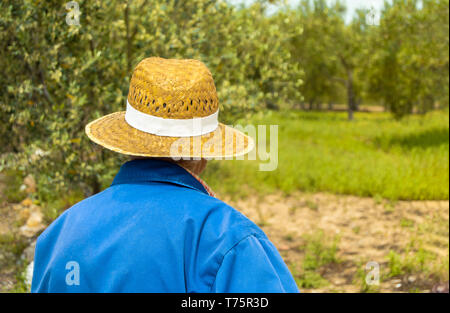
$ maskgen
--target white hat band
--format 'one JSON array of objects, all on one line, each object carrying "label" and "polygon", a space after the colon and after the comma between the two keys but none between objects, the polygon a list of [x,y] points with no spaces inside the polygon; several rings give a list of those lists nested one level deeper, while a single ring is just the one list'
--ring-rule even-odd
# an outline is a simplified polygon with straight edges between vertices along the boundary
[{"label": "white hat band", "polygon": [[209,116],[190,119],[170,119],[158,117],[141,112],[132,107],[127,100],[127,105],[125,117],[126,122],[132,127],[144,132],[160,136],[179,137],[183,137],[200,136],[215,131],[219,125],[218,118],[218,114],[219,110]]}]

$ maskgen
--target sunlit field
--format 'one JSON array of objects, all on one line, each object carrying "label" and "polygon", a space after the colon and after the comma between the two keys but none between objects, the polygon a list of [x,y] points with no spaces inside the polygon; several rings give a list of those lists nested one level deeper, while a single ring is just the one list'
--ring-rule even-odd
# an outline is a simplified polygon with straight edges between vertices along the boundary
[{"label": "sunlit field", "polygon": [[388,113],[357,113],[355,121],[349,122],[344,112],[272,112],[259,114],[250,121],[241,121],[241,123],[270,124],[280,125],[278,138],[279,158],[278,168],[271,172],[258,171],[259,161],[213,161],[207,170],[206,179],[219,193],[243,196],[251,190],[261,193],[273,192],[279,190],[288,193],[298,190],[314,192],[318,191],[385,198],[395,200],[439,200],[448,199],[449,191],[449,117],[448,112],[437,111],[424,115],[413,115],[397,121]]}]

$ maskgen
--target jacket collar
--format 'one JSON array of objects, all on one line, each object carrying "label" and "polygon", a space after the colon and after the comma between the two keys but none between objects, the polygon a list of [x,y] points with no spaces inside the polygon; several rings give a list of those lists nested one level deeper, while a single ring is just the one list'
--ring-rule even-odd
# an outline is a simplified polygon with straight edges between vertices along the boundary
[{"label": "jacket collar", "polygon": [[208,194],[208,193],[204,186],[194,177],[183,168],[181,166],[165,161],[154,159],[136,159],[123,164],[114,179],[112,185],[148,182],[155,182],[175,184],[196,190]]}]

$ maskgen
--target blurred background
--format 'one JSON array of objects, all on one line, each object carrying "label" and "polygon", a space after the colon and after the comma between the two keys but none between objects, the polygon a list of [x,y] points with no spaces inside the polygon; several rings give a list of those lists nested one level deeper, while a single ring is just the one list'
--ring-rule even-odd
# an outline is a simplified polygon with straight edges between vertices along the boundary
[{"label": "blurred background", "polygon": [[[259,161],[211,161],[203,177],[219,195],[262,227],[280,251],[303,292],[448,292],[449,262],[449,0],[336,1],[316,0],[269,1],[179,0],[78,1],[67,4],[63,1],[19,0],[0,2],[0,211],[0,292],[24,292],[29,290],[27,267],[32,261],[35,239],[46,226],[73,204],[108,187],[125,158],[93,144],[84,134],[84,126],[91,120],[115,111],[124,110],[129,81],[134,66],[145,57],[192,58],[203,61],[213,74],[221,103],[221,121],[232,125],[247,124],[279,125],[278,144],[278,168],[271,172],[258,171]],[[372,284],[366,278],[372,268],[365,266],[370,261],[379,265],[380,284]]]}]

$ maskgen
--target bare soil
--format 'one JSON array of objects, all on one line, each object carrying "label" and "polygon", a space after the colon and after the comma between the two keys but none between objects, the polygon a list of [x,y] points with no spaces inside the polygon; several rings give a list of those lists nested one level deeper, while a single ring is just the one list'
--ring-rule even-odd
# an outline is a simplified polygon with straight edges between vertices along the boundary
[{"label": "bare soil", "polygon": [[[254,196],[235,201],[229,200],[231,204],[260,226],[279,250],[288,266],[302,263],[303,253],[299,246],[306,236],[320,229],[330,238],[339,238],[337,257],[341,260],[338,264],[331,264],[321,269],[321,275],[330,283],[325,287],[313,290],[302,289],[303,292],[361,292],[358,270],[365,270],[366,262],[373,261],[380,263],[380,271],[386,271],[388,252],[406,253],[407,247],[417,241],[422,248],[436,256],[438,261],[449,257],[449,201],[401,201],[393,203],[388,201],[323,193],[309,194],[297,192],[287,197],[281,194],[272,194],[264,196]],[[407,292],[412,290],[426,292],[445,284],[448,279],[448,266],[441,282],[430,280],[430,276],[423,273],[412,273],[403,277],[389,278],[381,282],[378,292]],[[435,265],[425,264],[432,271]]]}]

